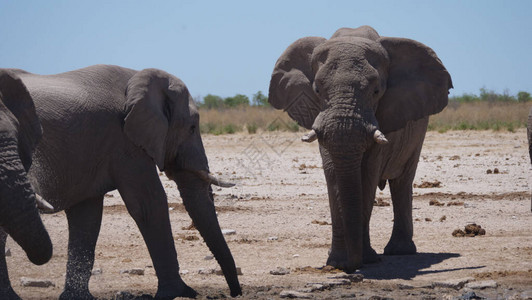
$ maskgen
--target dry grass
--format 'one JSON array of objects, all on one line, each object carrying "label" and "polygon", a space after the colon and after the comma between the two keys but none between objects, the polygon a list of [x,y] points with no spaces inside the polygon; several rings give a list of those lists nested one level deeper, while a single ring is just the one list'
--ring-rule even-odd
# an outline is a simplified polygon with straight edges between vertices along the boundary
[{"label": "dry grass", "polygon": [[[531,103],[505,102],[482,102],[462,103],[452,102],[440,113],[430,117],[429,130],[436,130],[442,132],[449,130],[504,130],[513,131],[519,128],[525,127]],[[273,131],[277,130],[288,131],[304,131],[304,128],[300,127],[284,112],[270,108],[256,107],[252,106],[219,110],[211,109],[200,109],[201,120],[200,125],[202,133],[220,134],[233,133],[243,131],[253,134],[259,131]]]},{"label": "dry grass", "polygon": [[526,126],[529,111],[531,103],[522,103],[494,102],[496,103],[483,102],[463,103],[451,102],[442,112],[430,118],[429,126],[429,130],[436,130],[442,132],[449,130],[506,130],[511,131]]},{"label": "dry grass", "polygon": [[254,134],[258,131],[273,131],[277,130],[288,131],[299,131],[300,127],[285,112],[269,108],[257,107],[251,106],[249,107],[233,108],[220,110],[212,109],[200,109],[200,127],[202,133],[210,133],[215,134],[232,133],[242,131]]}]

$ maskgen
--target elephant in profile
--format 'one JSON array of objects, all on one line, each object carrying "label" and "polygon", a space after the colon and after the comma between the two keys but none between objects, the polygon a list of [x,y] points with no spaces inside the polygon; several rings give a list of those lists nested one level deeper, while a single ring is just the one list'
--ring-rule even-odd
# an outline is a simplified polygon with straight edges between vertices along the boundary
[{"label": "elephant in profile", "polygon": [[19,244],[26,253],[31,262],[38,265],[48,262],[52,255],[53,250],[50,238],[42,222],[36,205],[46,203],[44,202],[37,203],[37,199],[26,175],[32,162],[32,154],[42,135],[42,129],[31,98],[26,88],[20,79],[12,72],[5,70],[0,70],[0,250],[1,254],[0,261],[0,299],[20,299],[11,287],[8,275],[4,249],[8,234]]},{"label": "elephant in profile", "polygon": [[167,198],[156,167],[176,182],[184,204],[193,222],[220,265],[233,297],[241,293],[234,260],[220,229],[210,189],[211,184],[226,186],[232,185],[219,180],[211,174],[199,130],[199,115],[187,88],[181,80],[161,70],[147,69],[140,71],[109,65],[97,65],[56,75],[38,75],[19,70],[13,70],[26,86],[33,100],[44,131],[43,137],[34,154],[34,163],[29,173],[37,193],[52,204],[57,211],[65,210],[69,228],[68,258],[65,285],[59,299],[94,299],[88,289],[102,217],[104,195],[108,192],[117,189],[122,197],[128,211],[137,224],[147,246],[158,280],[156,298],[195,297],[197,293],[183,282],[179,274],[179,266],[170,223]]},{"label": "elephant in profile", "polygon": [[417,253],[413,239],[412,202],[412,186],[430,115],[440,112],[448,103],[448,91],[452,86],[451,77],[433,50],[421,43],[403,38],[382,37],[371,27],[363,26],[355,29],[342,28],[335,32],[331,38],[311,37],[301,38],[289,46],[276,62],[269,87],[269,102],[273,107],[284,110],[298,123],[311,131],[303,137],[303,141],[310,142],[318,140],[327,185],[332,221],[332,241],[327,264],[352,273],[363,264],[378,261],[378,255],[370,244],[369,224],[377,186],[382,190],[388,181],[393,202],[394,220],[392,235],[383,253],[388,255]]}]

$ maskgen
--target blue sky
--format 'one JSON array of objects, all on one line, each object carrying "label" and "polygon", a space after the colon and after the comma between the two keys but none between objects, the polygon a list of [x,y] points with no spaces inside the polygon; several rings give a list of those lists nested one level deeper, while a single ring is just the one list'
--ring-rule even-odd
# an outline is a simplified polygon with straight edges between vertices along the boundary
[{"label": "blue sky", "polygon": [[506,91],[513,95],[522,90],[532,93],[532,1],[523,0],[501,1],[450,0],[442,1],[293,1],[289,0],[247,1],[54,1],[0,0],[0,67],[20,68],[34,73],[53,74],[97,64],[114,64],[136,69],[152,67],[165,70],[181,78],[187,85],[193,96],[201,97],[210,93],[226,97],[240,93],[250,96],[259,90],[267,94],[272,69],[279,55],[296,39],[306,36],[318,36],[329,37],[340,27],[372,26],[383,36],[405,37],[417,40],[433,48],[451,74],[455,88],[450,94],[477,93],[483,87],[501,93]]}]

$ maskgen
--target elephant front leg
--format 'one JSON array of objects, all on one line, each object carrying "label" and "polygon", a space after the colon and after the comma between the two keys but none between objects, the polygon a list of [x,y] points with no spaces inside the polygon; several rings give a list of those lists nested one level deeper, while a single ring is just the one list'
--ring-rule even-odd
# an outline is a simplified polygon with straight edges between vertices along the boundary
[{"label": "elephant front leg", "polygon": [[91,198],[77,204],[66,210],[69,232],[68,257],[66,277],[64,290],[58,299],[96,299],[89,293],[89,282],[94,262],[96,244],[100,229],[103,209],[103,196],[101,197]]},{"label": "elephant front leg", "polygon": [[155,298],[171,299],[178,297],[194,297],[198,294],[193,289],[186,285],[179,275],[179,266],[170,223],[167,200],[165,192],[154,166],[148,165],[139,170],[132,171],[128,174],[142,174],[135,177],[130,175],[121,177],[118,189],[124,201],[128,211],[135,221],[140,231],[147,246],[158,280],[158,288]]},{"label": "elephant front leg", "polygon": [[6,242],[7,234],[1,227],[0,230],[0,248],[2,252],[0,255],[0,299],[21,299],[15,292],[12,288],[9,278],[8,273],[5,255],[5,246]]}]

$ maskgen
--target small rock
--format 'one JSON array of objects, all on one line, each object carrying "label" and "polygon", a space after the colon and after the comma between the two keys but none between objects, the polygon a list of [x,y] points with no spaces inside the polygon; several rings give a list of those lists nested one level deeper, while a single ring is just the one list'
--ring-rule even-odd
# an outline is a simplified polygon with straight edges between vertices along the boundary
[{"label": "small rock", "polygon": [[342,273],[336,276],[328,277],[330,279],[346,279],[350,281],[351,282],[362,282],[364,278],[363,274],[352,274]]},{"label": "small rock", "polygon": [[352,282],[348,279],[338,279],[336,280],[328,281],[323,283],[323,284],[328,286],[331,287],[335,286],[350,285],[351,283]]},{"label": "small rock", "polygon": [[94,275],[101,275],[103,273],[101,268],[96,268],[92,270],[91,274]]},{"label": "small rock", "polygon": [[486,281],[470,282],[465,285],[466,288],[473,289],[478,289],[493,288],[497,288],[498,285],[496,281],[492,280],[484,280]]},{"label": "small rock", "polygon": [[236,234],[236,230],[228,229],[223,229],[222,232],[223,235],[234,235]]},{"label": "small rock", "polygon": [[189,271],[187,270],[180,270],[179,273],[181,275],[185,275],[189,273]]},{"label": "small rock", "polygon": [[433,287],[452,288],[458,290],[462,288],[467,283],[474,280],[474,278],[470,277],[466,277],[468,278],[454,279],[438,282],[433,282],[432,285]]},{"label": "small rock", "polygon": [[291,290],[287,290],[283,291],[279,294],[280,298],[294,298],[305,299],[309,299],[313,298],[309,294]]},{"label": "small rock", "polygon": [[276,236],[270,236],[272,237],[268,237],[267,240],[270,241],[277,241],[278,239],[278,237]]},{"label": "small rock", "polygon": [[306,286],[311,289],[309,290],[312,292],[318,291],[322,291],[326,289],[327,287],[325,285],[317,283],[307,283]]},{"label": "small rock", "polygon": [[210,255],[208,255],[204,257],[204,260],[210,260],[214,259],[214,256]]},{"label": "small rock", "polygon": [[24,277],[22,277],[20,278],[21,282],[21,285],[25,287],[41,287],[43,288],[52,287],[56,285],[51,281],[50,280],[36,279]]},{"label": "small rock", "polygon": [[134,269],[121,270],[120,273],[121,274],[140,275],[144,275],[144,269],[140,268],[132,268]]},{"label": "small rock", "polygon": [[6,248],[5,251],[5,256],[7,257],[12,255],[11,252],[10,248]]},{"label": "small rock", "polygon": [[202,268],[198,270],[198,274],[206,275],[213,274],[214,274],[216,270],[214,269],[206,269]]},{"label": "small rock", "polygon": [[271,270],[270,273],[272,275],[285,275],[290,274],[290,270],[286,269],[287,268],[277,267],[275,270]]},{"label": "small rock", "polygon": [[457,299],[461,300],[465,300],[480,299],[485,299],[482,297],[480,297],[475,294],[475,292],[471,291],[465,293]]},{"label": "small rock", "polygon": [[[221,269],[217,269],[213,272],[217,275],[224,275],[222,270]],[[237,275],[243,275],[242,271],[240,267],[236,267]]]},{"label": "small rock", "polygon": [[297,258],[301,256],[299,254],[295,254],[294,253],[293,258]]}]

